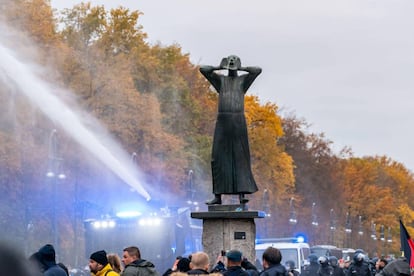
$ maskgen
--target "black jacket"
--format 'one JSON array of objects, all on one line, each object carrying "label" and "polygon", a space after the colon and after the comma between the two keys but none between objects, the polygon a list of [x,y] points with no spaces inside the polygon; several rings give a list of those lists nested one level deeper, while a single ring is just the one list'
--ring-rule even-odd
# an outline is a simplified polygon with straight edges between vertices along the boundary
[{"label": "black jacket", "polygon": [[278,265],[274,265],[264,270],[260,273],[260,276],[287,276],[288,274],[286,269],[285,266],[284,266],[280,264],[276,264]]},{"label": "black jacket", "polygon": [[359,262],[357,263],[352,263],[347,272],[347,276],[372,276],[371,271],[369,267],[368,263],[364,262]]},{"label": "black jacket", "polygon": [[310,265],[306,266],[302,275],[307,276],[317,276],[318,274],[319,267],[320,267],[318,263],[315,263],[311,262]]},{"label": "black jacket", "polygon": [[209,272],[205,270],[201,269],[192,269],[194,270],[190,270],[186,272],[189,275],[200,275],[209,274]]},{"label": "black jacket", "polygon": [[225,276],[249,276],[249,274],[240,266],[231,266],[233,267],[228,267],[226,271],[225,271],[221,273]]}]

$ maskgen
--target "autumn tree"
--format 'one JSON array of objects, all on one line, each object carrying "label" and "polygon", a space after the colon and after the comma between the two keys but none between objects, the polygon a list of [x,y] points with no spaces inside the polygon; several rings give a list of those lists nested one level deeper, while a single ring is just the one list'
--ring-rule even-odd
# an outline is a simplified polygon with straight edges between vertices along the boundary
[{"label": "autumn tree", "polygon": [[331,148],[332,141],[327,140],[323,134],[316,134],[309,131],[309,124],[303,119],[299,119],[293,114],[289,114],[283,118],[282,126],[285,134],[278,142],[283,148],[293,159],[294,164],[295,186],[295,198],[300,197],[299,213],[300,215],[298,223],[302,229],[307,229],[311,234],[311,213],[313,202],[317,205],[319,221],[320,225],[328,226],[330,222],[330,209],[335,208],[339,218],[343,209],[335,206],[341,206],[342,200],[342,192],[336,181],[335,172],[338,166],[338,158],[333,152]]},{"label": "autumn tree", "polygon": [[[269,196],[269,212],[275,216],[271,218],[275,223],[282,226],[284,221],[287,217],[288,210],[287,205],[283,204],[295,191],[295,178],[293,172],[293,161],[290,155],[289,156],[277,142],[284,134],[282,127],[282,121],[280,117],[277,113],[278,107],[273,103],[260,104],[258,96],[245,96],[245,109],[251,152],[252,171],[259,188],[258,192],[254,194],[253,206],[258,209],[264,210],[263,194],[266,189]],[[273,229],[271,236],[275,235],[279,229]]]}]

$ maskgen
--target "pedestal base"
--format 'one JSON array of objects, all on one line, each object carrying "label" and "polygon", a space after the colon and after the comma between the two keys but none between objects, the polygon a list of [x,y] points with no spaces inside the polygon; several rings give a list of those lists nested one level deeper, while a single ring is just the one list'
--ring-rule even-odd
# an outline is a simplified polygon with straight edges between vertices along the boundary
[{"label": "pedestal base", "polygon": [[211,265],[215,264],[218,256],[220,256],[221,250],[227,251],[233,249],[240,250],[246,258],[254,263],[255,259],[255,248],[256,228],[254,218],[265,218],[265,213],[261,211],[245,211],[243,205],[217,205],[215,206],[209,206],[209,212],[195,212],[191,213],[191,218],[203,219],[203,230],[202,239],[203,251],[209,255]]}]

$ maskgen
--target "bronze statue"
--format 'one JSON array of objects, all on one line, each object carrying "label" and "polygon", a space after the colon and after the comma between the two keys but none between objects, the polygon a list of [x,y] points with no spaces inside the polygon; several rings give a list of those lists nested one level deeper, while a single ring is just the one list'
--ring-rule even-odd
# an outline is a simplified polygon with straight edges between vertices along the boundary
[{"label": "bronze statue", "polygon": [[[213,192],[216,198],[206,203],[209,205],[222,203],[221,194],[239,194],[241,204],[248,202],[244,195],[253,193],[258,190],[257,186],[251,171],[250,153],[248,139],[247,127],[244,112],[244,95],[253,82],[262,70],[258,67],[242,67],[240,58],[234,55],[223,58],[219,66],[200,66],[200,71],[208,80],[217,91],[219,93],[218,112],[214,136],[212,155],[212,166]],[[228,70],[228,75],[219,74],[214,71],[223,69]],[[238,75],[238,71],[245,71],[247,74]]]}]

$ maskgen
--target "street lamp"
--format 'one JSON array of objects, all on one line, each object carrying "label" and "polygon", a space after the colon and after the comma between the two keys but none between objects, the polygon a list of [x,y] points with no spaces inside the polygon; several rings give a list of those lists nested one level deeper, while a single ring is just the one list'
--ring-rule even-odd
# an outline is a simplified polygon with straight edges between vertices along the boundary
[{"label": "street lamp", "polygon": [[294,198],[292,197],[289,202],[290,208],[290,212],[289,223],[291,226],[291,235],[294,235],[295,229],[296,223],[297,225],[297,220],[296,213],[294,205]]},{"label": "street lamp", "polygon": [[334,209],[331,209],[330,212],[330,224],[331,240],[331,244],[334,245],[334,233],[336,229],[335,216]]},{"label": "street lamp", "polygon": [[387,241],[388,243],[392,243],[392,240],[391,227],[388,227],[388,232]]},{"label": "street lamp", "polygon": [[187,203],[190,205],[194,205],[194,207],[197,211],[198,209],[198,202],[194,199],[196,191],[194,187],[193,172],[194,171],[190,169],[188,173],[187,180]]},{"label": "street lamp", "polygon": [[380,239],[382,243],[382,256],[385,252],[385,229],[384,225],[381,225],[380,228]]},{"label": "street lamp", "polygon": [[318,233],[317,230],[319,224],[318,222],[318,218],[316,212],[316,203],[314,202],[312,203],[311,212],[312,220],[311,225],[312,223],[313,237],[314,243],[316,244],[318,239],[317,238],[318,235],[316,234]]},{"label": "street lamp", "polygon": [[264,189],[263,194],[262,202],[263,206],[263,211],[265,212],[265,216],[268,217],[270,217],[271,216],[269,202],[269,194],[268,189]]},{"label": "street lamp", "polygon": [[347,242],[346,240],[346,245],[349,249],[350,245],[350,236],[352,232],[350,216],[350,214],[348,211],[346,214],[346,219],[345,230]]},{"label": "street lamp", "polygon": [[297,221],[296,212],[294,206],[294,198],[292,198],[294,197],[290,198],[290,214],[289,223],[292,225],[296,225]]},{"label": "street lamp", "polygon": [[62,172],[62,165],[63,159],[59,157],[58,152],[57,130],[53,129],[50,134],[49,138],[48,159],[48,169],[46,175],[46,177],[52,180],[53,190],[53,221],[52,225],[53,229],[54,244],[57,254],[59,251],[58,229],[57,214],[57,206],[56,208],[57,202],[57,180],[62,180],[66,179],[66,175]]},{"label": "street lamp", "polygon": [[377,240],[376,231],[376,225],[372,220],[371,225],[371,237],[373,240]]},{"label": "street lamp", "polygon": [[381,241],[385,241],[385,232],[384,225],[381,225],[380,228],[380,239]]},{"label": "street lamp", "polygon": [[358,234],[361,238],[363,234],[364,234],[362,224],[362,217],[361,214],[358,218],[359,223],[358,230]]},{"label": "street lamp", "polygon": [[55,176],[59,179],[65,179],[66,177],[61,168],[62,166],[63,159],[59,157],[58,156],[58,149],[57,134],[57,130],[53,129],[50,134],[49,139],[48,163],[48,170],[46,174],[47,178],[54,178]]},{"label": "street lamp", "polygon": [[392,240],[391,227],[388,227],[387,243],[388,244],[387,248],[387,252],[386,252],[388,256],[389,251],[388,253],[388,251],[390,246],[391,246]]},{"label": "street lamp", "polygon": [[318,225],[318,221],[315,208],[316,207],[316,203],[314,201],[312,204],[312,226],[317,227]]},{"label": "street lamp", "polygon": [[[264,188],[262,198],[263,210],[265,214],[265,218],[267,218],[271,217],[269,201],[269,193],[267,188]],[[264,232],[266,237],[270,236],[269,235],[268,230],[268,225],[269,221],[265,219],[264,224]]]}]

